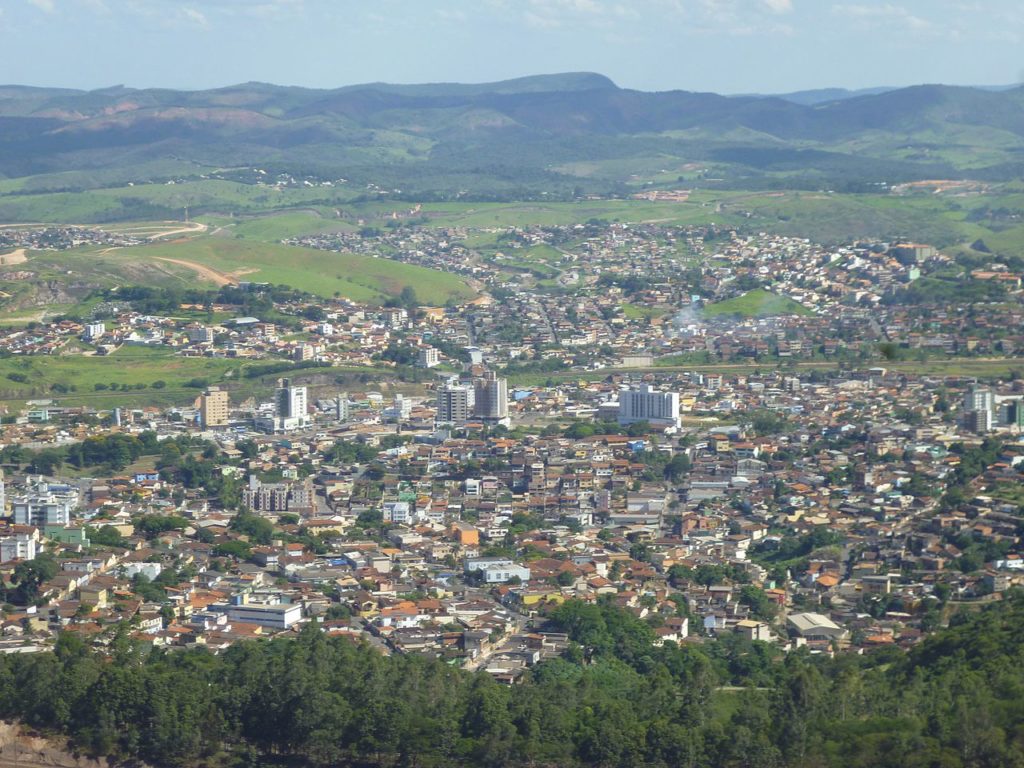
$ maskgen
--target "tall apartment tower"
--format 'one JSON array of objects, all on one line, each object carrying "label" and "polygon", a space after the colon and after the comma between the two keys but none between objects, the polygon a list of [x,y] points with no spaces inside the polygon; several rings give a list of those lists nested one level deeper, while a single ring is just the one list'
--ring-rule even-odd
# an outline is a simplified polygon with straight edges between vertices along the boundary
[{"label": "tall apartment tower", "polygon": [[994,394],[990,389],[975,385],[966,391],[964,398],[964,417],[965,425],[974,432],[983,433],[991,431],[993,427],[996,415],[995,400]]},{"label": "tall apartment tower", "polygon": [[212,386],[203,393],[200,399],[200,415],[201,425],[204,429],[227,426],[229,422],[229,413],[230,403],[228,391]]},{"label": "tall apartment tower", "polygon": [[476,381],[474,387],[475,400],[474,407],[474,415],[486,421],[500,421],[508,418],[508,397],[507,380],[503,378],[498,378],[494,372],[487,372],[483,378]]},{"label": "tall apartment tower", "polygon": [[440,423],[459,425],[466,423],[473,411],[474,395],[474,389],[468,386],[457,384],[447,384],[438,391],[435,422]]},{"label": "tall apartment tower", "polygon": [[679,396],[676,392],[660,392],[647,384],[620,392],[618,421],[622,426],[640,422],[647,422],[654,426],[678,429],[681,426]]},{"label": "tall apartment tower", "polygon": [[351,414],[351,408],[347,393],[339,393],[336,402],[336,417],[338,421],[343,423],[349,421]]},{"label": "tall apartment tower", "polygon": [[307,389],[303,386],[294,386],[288,378],[278,379],[278,386],[275,397],[276,415],[282,418],[298,418],[305,419],[307,415]]},{"label": "tall apartment tower", "polygon": [[965,393],[964,402],[964,408],[968,411],[992,411],[994,408],[994,397],[993,393],[990,389],[979,386],[973,386]]}]

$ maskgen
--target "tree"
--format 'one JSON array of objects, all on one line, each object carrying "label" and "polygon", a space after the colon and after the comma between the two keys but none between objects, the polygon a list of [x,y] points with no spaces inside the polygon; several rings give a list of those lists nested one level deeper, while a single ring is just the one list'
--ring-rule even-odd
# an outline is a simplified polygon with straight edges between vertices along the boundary
[{"label": "tree", "polygon": [[19,562],[15,567],[12,576],[12,580],[18,587],[17,594],[22,604],[30,603],[38,597],[41,585],[55,576],[59,570],[59,566],[54,556],[49,553],[42,553],[32,560]]},{"label": "tree", "polygon": [[110,525],[104,525],[97,528],[88,528],[88,536],[92,544],[100,546],[117,547],[126,547],[127,543],[118,529]]},{"label": "tree", "polygon": [[746,585],[741,588],[739,598],[740,603],[749,607],[753,615],[757,618],[766,621],[771,621],[777,615],[778,609],[778,604],[773,600],[761,589],[752,585]]},{"label": "tree", "polygon": [[214,548],[213,553],[218,556],[227,557],[232,557],[239,560],[247,560],[251,555],[251,545],[241,540],[234,540],[219,544]]}]

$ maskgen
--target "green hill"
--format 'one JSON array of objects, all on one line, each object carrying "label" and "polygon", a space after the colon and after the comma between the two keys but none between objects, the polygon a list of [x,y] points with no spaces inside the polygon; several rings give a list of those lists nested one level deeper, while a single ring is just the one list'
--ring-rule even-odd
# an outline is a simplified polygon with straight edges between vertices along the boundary
[{"label": "green hill", "polygon": [[[833,189],[923,179],[963,177],[1003,180],[1020,177],[1024,144],[1024,87],[1002,90],[939,86],[919,86],[816,103],[784,98],[673,91],[652,93],[620,88],[600,74],[570,73],[483,84],[365,85],[320,90],[249,83],[206,91],[112,88],[88,92],[0,87],[0,177],[17,178],[80,171],[62,189],[111,187],[115,181],[141,182],[200,175],[224,168],[256,168],[370,183],[428,200],[475,193],[520,200],[525,192],[569,196],[582,190],[613,191],[631,182],[620,161],[656,162],[659,169],[685,163],[715,164],[729,178],[807,189]],[[577,163],[588,164],[584,177],[568,172]],[[194,212],[216,210],[197,201]]]},{"label": "green hill", "polygon": [[[462,300],[474,297],[475,291],[456,275],[384,258],[331,252],[277,244],[215,237],[203,237],[179,242],[154,244],[108,252],[105,257],[135,263],[150,263],[169,268],[193,280],[214,284],[225,281],[269,282],[328,297],[337,294],[357,301],[379,303],[409,287],[414,288],[420,301],[426,304],[443,304],[450,300]],[[190,265],[213,270],[212,274]]]},{"label": "green hill", "polygon": [[705,316],[712,317],[731,315],[735,315],[747,318],[758,317],[766,317],[782,315],[812,315],[812,311],[795,301],[759,288],[738,297],[708,305],[703,310]]}]

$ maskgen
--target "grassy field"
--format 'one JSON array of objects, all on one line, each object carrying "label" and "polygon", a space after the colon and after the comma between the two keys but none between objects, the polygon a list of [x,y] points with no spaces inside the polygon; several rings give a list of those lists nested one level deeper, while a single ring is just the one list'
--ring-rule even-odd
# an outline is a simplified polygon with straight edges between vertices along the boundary
[{"label": "grassy field", "polygon": [[[213,281],[212,276],[199,273],[187,264],[194,264],[214,270],[225,278],[288,285],[294,288],[327,297],[337,294],[357,301],[379,303],[399,293],[407,286],[414,287],[421,301],[428,304],[442,304],[451,299],[471,298],[475,293],[458,276],[391,260],[361,255],[343,254],[255,241],[205,236],[173,242],[158,243],[91,254],[82,251],[82,256],[92,263],[92,269],[107,267],[112,275],[143,266],[166,273],[170,280],[188,284]],[[147,276],[140,284],[152,284],[152,276]],[[60,259],[65,261],[69,254],[60,254]]]},{"label": "grassy field", "polygon": [[625,317],[632,320],[648,319],[661,317],[671,312],[668,309],[643,306],[635,304],[626,303],[621,305],[622,310]]},{"label": "grassy field", "polygon": [[787,297],[777,295],[763,289],[755,289],[741,296],[705,306],[703,312],[705,316],[712,317],[727,315],[736,315],[744,317],[765,317],[781,315],[808,315],[812,314],[811,310]]},{"label": "grassy field", "polygon": [[[124,346],[107,357],[79,353],[48,356],[20,356],[0,358],[0,402],[17,411],[27,400],[53,399],[66,406],[83,405],[100,409],[116,407],[181,405],[190,403],[202,392],[197,380],[226,387],[235,403],[243,397],[267,395],[280,373],[251,378],[245,375],[247,370],[272,362],[267,360],[249,362],[235,359],[182,357],[165,348]],[[295,377],[354,374],[395,378],[391,368],[343,367],[298,370]],[[156,382],[163,382],[165,386],[154,388]]]},{"label": "grassy field", "polygon": [[290,211],[267,215],[262,215],[230,219],[207,217],[201,219],[214,229],[221,228],[224,235],[267,242],[277,242],[289,238],[326,232],[350,231],[356,228],[352,223],[339,219],[325,211],[314,208]]},{"label": "grassy field", "polygon": [[183,216],[186,205],[195,213],[203,210],[245,213],[323,204],[343,204],[353,195],[352,191],[341,188],[293,188],[283,189],[210,179],[170,184],[146,184],[90,190],[86,192],[51,192],[36,194],[3,194],[9,190],[0,189],[0,221],[75,223],[109,222],[142,219],[163,219],[179,214]]},{"label": "grassy field", "polygon": [[[46,356],[17,356],[0,359],[0,400],[20,402],[34,398],[58,397],[63,401],[98,403],[103,401],[127,399],[133,394],[148,403],[156,399],[180,402],[191,392],[193,397],[199,393],[196,389],[187,390],[184,384],[196,378],[213,383],[234,377],[242,366],[237,360],[179,357],[170,350],[141,347],[124,347],[109,356],[74,354]],[[53,391],[53,385],[74,386],[76,391],[64,393]],[[145,385],[144,389],[122,392],[120,388]],[[152,384],[163,380],[165,387],[153,390]],[[12,375],[16,378],[26,377],[24,382],[12,380]],[[96,385],[107,386],[107,390],[97,390]],[[118,391],[110,391],[111,385],[117,385]]]}]

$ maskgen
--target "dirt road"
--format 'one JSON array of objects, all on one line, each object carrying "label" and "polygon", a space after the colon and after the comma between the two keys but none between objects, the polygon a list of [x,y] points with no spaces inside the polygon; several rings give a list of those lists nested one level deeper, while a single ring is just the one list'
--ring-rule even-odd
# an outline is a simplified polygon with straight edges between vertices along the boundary
[{"label": "dirt road", "polygon": [[6,254],[0,255],[0,265],[15,265],[27,262],[26,249],[20,248]]},{"label": "dirt road", "polygon": [[237,285],[239,281],[236,277],[219,271],[204,265],[186,260],[163,257],[155,257],[156,260],[171,263],[191,269],[197,273],[202,277],[220,287],[226,285]]}]

